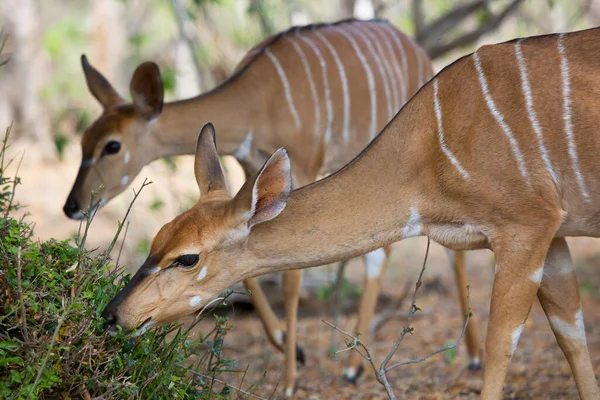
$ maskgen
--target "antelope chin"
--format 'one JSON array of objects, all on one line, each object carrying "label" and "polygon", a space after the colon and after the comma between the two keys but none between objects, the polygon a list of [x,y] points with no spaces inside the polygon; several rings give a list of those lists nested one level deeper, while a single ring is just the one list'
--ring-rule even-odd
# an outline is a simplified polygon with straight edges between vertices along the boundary
[{"label": "antelope chin", "polygon": [[131,336],[134,337],[138,337],[142,335],[155,325],[154,321],[151,320],[151,317],[149,317],[133,332]]}]

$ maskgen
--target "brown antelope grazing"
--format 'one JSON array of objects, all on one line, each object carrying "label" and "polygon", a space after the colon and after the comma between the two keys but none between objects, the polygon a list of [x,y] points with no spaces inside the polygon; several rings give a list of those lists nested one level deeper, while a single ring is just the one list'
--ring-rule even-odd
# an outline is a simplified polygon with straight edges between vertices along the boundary
[{"label": "brown antelope grazing", "polygon": [[[85,131],[82,141],[82,162],[76,181],[64,207],[65,213],[72,218],[81,218],[81,206],[88,204],[90,192],[103,184],[96,207],[100,207],[127,187],[143,166],[160,157],[181,154],[194,154],[198,128],[209,119],[219,128],[218,146],[221,153],[234,155],[244,168],[247,176],[255,175],[270,154],[280,146],[286,146],[294,163],[293,184],[297,188],[314,181],[318,175],[333,172],[355,157],[433,73],[429,58],[411,40],[385,21],[344,21],[331,25],[313,25],[289,30],[261,42],[243,59],[230,79],[212,91],[188,100],[163,104],[163,87],[157,67],[152,63],[144,63],[135,70],[130,86],[133,103],[127,103],[83,56],[82,63],[89,89],[102,105],[105,112]],[[362,332],[364,341],[368,339],[369,327],[389,252],[388,248],[372,251],[365,256],[367,266],[366,287],[361,301],[356,331]],[[288,342],[285,384],[290,387],[295,375],[295,327],[297,303],[301,274],[290,270],[284,277]],[[256,281],[250,278],[244,282],[271,341],[279,350],[284,350],[284,331]],[[455,269],[463,307],[466,311],[464,254],[456,254]],[[473,365],[477,365],[480,350],[476,325],[471,323],[467,337]],[[361,358],[354,353],[344,376],[351,381],[357,379]]]},{"label": "brown antelope grazing", "polygon": [[500,399],[507,369],[537,293],[556,338],[571,367],[581,398],[600,398],[587,347],[577,280],[565,236],[600,237],[600,164],[597,160],[600,149],[600,28],[571,33],[532,37],[484,47],[446,67],[419,91],[360,155],[334,175],[292,192],[289,157],[285,149],[278,149],[232,200],[224,189],[210,125],[200,134],[195,167],[196,179],[203,195],[195,206],[161,228],[152,244],[149,257],[131,281],[103,311],[107,321],[127,329],[145,328],[195,312],[233,283],[259,275],[326,264],[360,255],[405,238],[424,235],[455,251],[488,248],[495,253],[496,264],[486,342],[486,363],[482,398]]}]

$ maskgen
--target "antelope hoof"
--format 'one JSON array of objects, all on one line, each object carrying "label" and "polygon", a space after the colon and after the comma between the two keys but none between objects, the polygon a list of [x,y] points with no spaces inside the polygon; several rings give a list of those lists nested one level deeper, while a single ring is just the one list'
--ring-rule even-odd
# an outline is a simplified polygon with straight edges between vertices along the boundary
[{"label": "antelope hoof", "polygon": [[344,370],[343,375],[343,379],[347,382],[356,385],[359,378],[362,374],[364,371],[364,369],[362,365],[357,368],[356,370],[353,366]]},{"label": "antelope hoof", "polygon": [[468,370],[472,372],[474,372],[482,370],[482,364],[480,358],[477,357],[477,358],[470,359],[468,366]]},{"label": "antelope hoof", "polygon": [[296,361],[302,365],[303,367],[305,364],[305,354],[303,348],[299,345],[297,343],[296,348]]}]

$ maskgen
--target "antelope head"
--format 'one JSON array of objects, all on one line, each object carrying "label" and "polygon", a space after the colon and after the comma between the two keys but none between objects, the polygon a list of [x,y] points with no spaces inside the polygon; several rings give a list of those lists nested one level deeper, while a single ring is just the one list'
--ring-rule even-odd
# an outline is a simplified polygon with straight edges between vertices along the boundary
[{"label": "antelope head", "polygon": [[138,333],[144,331],[153,325],[167,323],[198,311],[234,283],[247,277],[248,261],[240,257],[247,243],[250,232],[256,225],[275,218],[285,208],[291,189],[290,164],[287,151],[281,148],[274,153],[257,174],[249,179],[234,198],[229,197],[216,149],[214,128],[210,123],[202,128],[198,138],[195,162],[195,177],[200,190],[201,198],[193,207],[162,227],[153,240],[149,256],[134,276],[106,307],[102,314],[111,330],[118,325],[127,330],[138,328]]},{"label": "antelope head", "polygon": [[85,131],[81,142],[82,150],[82,159],[76,180],[63,208],[64,212],[69,218],[80,219],[83,215],[80,210],[88,208],[91,192],[100,189],[92,208],[96,209],[121,192],[145,165],[158,157],[156,139],[151,133],[156,121],[162,110],[164,91],[158,68],[154,63],[148,62],[141,64],[135,71],[129,86],[133,101],[129,104],[118,94],[105,77],[88,63],[84,54],[81,59],[88,87],[93,96],[99,101],[103,108],[103,113]]}]

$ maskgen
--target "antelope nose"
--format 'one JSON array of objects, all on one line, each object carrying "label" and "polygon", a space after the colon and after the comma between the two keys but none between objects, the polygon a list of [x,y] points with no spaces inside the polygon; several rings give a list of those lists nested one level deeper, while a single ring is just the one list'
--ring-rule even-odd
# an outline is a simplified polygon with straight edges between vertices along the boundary
[{"label": "antelope nose", "polygon": [[67,217],[72,218],[75,214],[79,212],[80,208],[76,200],[72,199],[73,198],[68,198],[63,208],[63,210]]},{"label": "antelope nose", "polygon": [[116,315],[113,311],[106,309],[102,312],[101,316],[105,319],[105,328],[108,329],[117,325],[117,317]]}]

